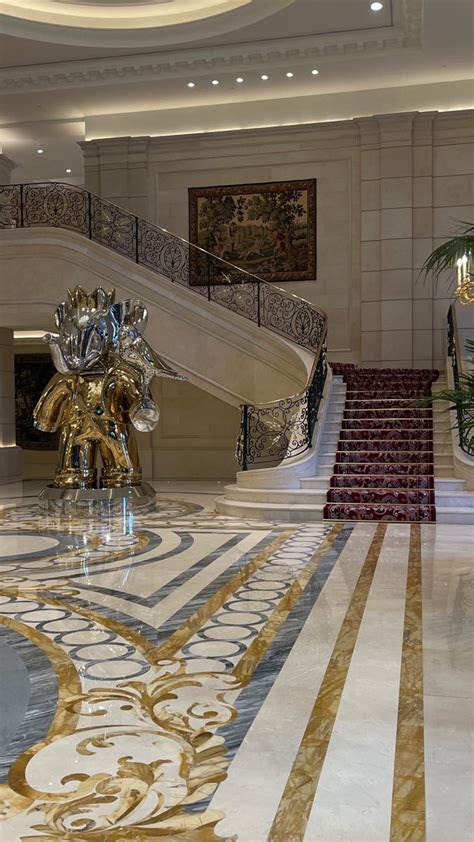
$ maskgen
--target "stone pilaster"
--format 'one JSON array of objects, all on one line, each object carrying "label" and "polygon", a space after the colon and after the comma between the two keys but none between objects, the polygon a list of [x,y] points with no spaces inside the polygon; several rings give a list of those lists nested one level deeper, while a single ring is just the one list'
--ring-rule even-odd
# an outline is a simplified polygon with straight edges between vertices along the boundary
[{"label": "stone pilaster", "polygon": [[147,169],[148,137],[125,137],[111,139],[86,141],[80,143],[84,155],[85,187],[92,192],[122,207],[143,218],[149,218]]},{"label": "stone pilaster", "polygon": [[13,170],[17,167],[17,164],[2,153],[0,153],[0,184],[11,184],[11,174]]}]

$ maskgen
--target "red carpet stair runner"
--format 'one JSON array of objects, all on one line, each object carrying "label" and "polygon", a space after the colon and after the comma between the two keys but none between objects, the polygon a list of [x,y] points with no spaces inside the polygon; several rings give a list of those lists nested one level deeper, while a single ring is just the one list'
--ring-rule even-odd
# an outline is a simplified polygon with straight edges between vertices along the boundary
[{"label": "red carpet stair runner", "polygon": [[366,520],[432,522],[436,520],[433,460],[433,421],[431,408],[413,408],[413,402],[418,398],[431,393],[431,384],[439,374],[431,370],[391,369],[359,369],[352,365],[332,364],[334,374],[343,375],[347,388],[345,408],[334,469],[324,511],[324,518],[334,520]]}]

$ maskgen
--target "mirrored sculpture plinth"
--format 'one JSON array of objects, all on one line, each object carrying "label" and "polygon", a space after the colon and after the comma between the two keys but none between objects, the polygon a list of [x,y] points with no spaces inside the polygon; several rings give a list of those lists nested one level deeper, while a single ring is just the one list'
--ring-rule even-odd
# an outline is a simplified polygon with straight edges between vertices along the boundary
[{"label": "mirrored sculpture plinth", "polygon": [[83,489],[77,488],[62,488],[52,485],[48,485],[40,492],[38,500],[41,508],[51,514],[69,516],[76,515],[107,516],[113,516],[129,512],[145,511],[155,506],[155,491],[149,483],[141,482],[140,484],[116,488]]},{"label": "mirrored sculpture plinth", "polygon": [[[77,286],[56,309],[55,318],[58,333],[45,335],[57,371],[44,390],[34,410],[34,425],[42,431],[60,433],[58,463],[53,485],[43,491],[42,503],[55,501],[54,489],[77,491],[70,499],[106,499],[106,490],[135,489],[128,493],[129,500],[137,502],[140,497],[149,498],[151,487],[141,493],[143,485],[134,428],[142,432],[151,432],[159,421],[159,410],[150,392],[151,381],[156,376],[181,380],[186,379],[171,368],[153,351],[142,335],[147,323],[147,310],[140,301],[132,299],[114,303],[115,292],[106,293],[100,286],[90,293]],[[102,461],[102,470],[99,477],[96,464],[99,453]],[[117,494],[118,499],[125,499],[127,495]],[[79,492],[89,492],[83,498]]]}]

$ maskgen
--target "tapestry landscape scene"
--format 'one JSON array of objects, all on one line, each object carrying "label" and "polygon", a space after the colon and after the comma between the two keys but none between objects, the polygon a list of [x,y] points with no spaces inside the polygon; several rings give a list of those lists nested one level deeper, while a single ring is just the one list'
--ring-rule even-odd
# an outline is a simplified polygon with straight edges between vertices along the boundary
[{"label": "tapestry landscape scene", "polygon": [[[189,190],[190,208],[190,240],[212,254],[268,281],[291,281],[316,279],[316,180],[298,181],[205,188],[193,188]],[[205,283],[206,262],[194,260],[191,283],[196,284]],[[224,282],[217,277],[213,282]]]}]

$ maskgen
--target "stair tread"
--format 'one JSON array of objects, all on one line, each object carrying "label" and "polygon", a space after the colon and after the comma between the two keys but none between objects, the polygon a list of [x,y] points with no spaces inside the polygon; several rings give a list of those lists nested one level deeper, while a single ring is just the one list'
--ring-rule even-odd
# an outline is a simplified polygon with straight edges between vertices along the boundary
[{"label": "stair tread", "polygon": [[437,505],[436,508],[438,513],[443,513],[450,514],[454,513],[459,514],[467,514],[474,515],[473,509],[470,507],[456,507],[442,506]]},{"label": "stair tread", "polygon": [[[220,501],[224,501],[228,504],[241,506],[245,508],[253,508],[257,507],[261,509],[265,509],[286,510],[292,507],[292,503],[281,504],[283,503],[267,503],[256,501],[247,501],[230,499],[222,496],[215,499]],[[323,509],[325,504],[298,504],[298,508],[302,510],[312,511],[315,509]]]}]

